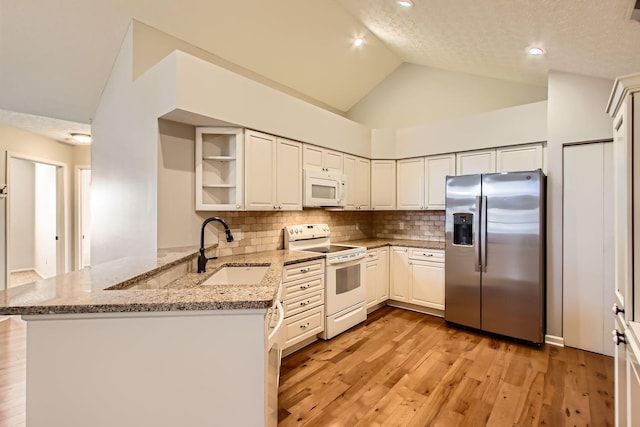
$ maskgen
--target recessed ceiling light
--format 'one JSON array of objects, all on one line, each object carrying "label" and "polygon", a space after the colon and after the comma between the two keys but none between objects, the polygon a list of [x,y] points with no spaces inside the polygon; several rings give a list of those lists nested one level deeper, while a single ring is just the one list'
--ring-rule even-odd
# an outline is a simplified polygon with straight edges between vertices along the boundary
[{"label": "recessed ceiling light", "polygon": [[360,38],[356,38],[353,43],[353,46],[357,47],[361,46],[364,42],[364,39],[359,37]]},{"label": "recessed ceiling light", "polygon": [[542,47],[536,46],[532,46],[528,48],[527,49],[527,53],[532,56],[541,56],[545,54],[546,53],[544,49]]},{"label": "recessed ceiling light", "polygon": [[400,6],[406,8],[410,8],[414,6],[414,4],[412,0],[398,0],[397,3]]},{"label": "recessed ceiling light", "polygon": [[73,140],[79,143],[88,144],[92,142],[92,138],[91,135],[82,133],[72,133],[70,134]]}]

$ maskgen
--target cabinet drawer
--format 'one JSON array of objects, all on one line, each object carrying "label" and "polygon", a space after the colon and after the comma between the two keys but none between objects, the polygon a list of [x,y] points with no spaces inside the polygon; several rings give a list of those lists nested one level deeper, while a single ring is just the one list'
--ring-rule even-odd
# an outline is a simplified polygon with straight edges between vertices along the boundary
[{"label": "cabinet drawer", "polygon": [[285,266],[283,270],[283,282],[289,282],[287,281],[295,280],[319,274],[324,273],[324,259],[319,259],[321,260],[316,260],[293,264]]},{"label": "cabinet drawer", "polygon": [[444,251],[438,250],[426,249],[410,248],[409,258],[411,259],[422,260],[436,262],[444,262]]},{"label": "cabinet drawer", "polygon": [[366,260],[369,261],[378,260],[379,258],[379,251],[376,247],[376,249],[370,249],[367,251],[367,255]]},{"label": "cabinet drawer", "polygon": [[324,306],[320,306],[306,311],[286,319],[284,325],[286,336],[285,349],[306,339],[314,336],[324,331],[324,323],[325,319],[324,312]]},{"label": "cabinet drawer", "polygon": [[309,278],[304,278],[286,283],[283,286],[281,299],[284,301],[321,290],[324,290],[324,275],[320,275]]},{"label": "cabinet drawer", "polygon": [[300,295],[296,298],[288,299],[283,303],[284,310],[284,314],[285,318],[289,317],[318,306],[324,304],[324,290],[320,290],[311,294]]}]

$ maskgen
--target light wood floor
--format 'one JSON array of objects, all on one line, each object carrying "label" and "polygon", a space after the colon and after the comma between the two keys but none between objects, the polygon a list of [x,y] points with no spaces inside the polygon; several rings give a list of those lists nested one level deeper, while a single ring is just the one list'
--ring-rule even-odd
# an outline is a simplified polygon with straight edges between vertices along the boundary
[{"label": "light wood floor", "polygon": [[10,273],[10,282],[9,286],[12,287],[30,283],[41,280],[44,278],[33,270],[25,270],[27,271],[13,272]]},{"label": "light wood floor", "polygon": [[26,369],[25,363],[26,359],[26,324],[19,317],[13,316],[6,320],[0,322],[0,427],[21,427],[25,425]]},{"label": "light wood floor", "polygon": [[[402,310],[385,307],[373,313],[365,323],[327,342],[321,341],[283,359],[280,390],[280,425],[333,426],[450,426],[572,425],[613,426],[613,360],[608,357],[569,348],[545,347],[541,350],[447,327],[442,319]],[[26,344],[25,323],[16,316],[0,323],[0,427],[25,426],[25,356]]]},{"label": "light wood floor", "polygon": [[279,426],[332,426],[523,426],[534,425],[557,426],[612,426],[614,419],[613,387],[614,378],[612,358],[574,349],[545,346],[541,349],[448,327],[442,319],[403,310],[386,307],[371,314],[367,322],[327,342],[317,342],[283,359],[279,400]]}]

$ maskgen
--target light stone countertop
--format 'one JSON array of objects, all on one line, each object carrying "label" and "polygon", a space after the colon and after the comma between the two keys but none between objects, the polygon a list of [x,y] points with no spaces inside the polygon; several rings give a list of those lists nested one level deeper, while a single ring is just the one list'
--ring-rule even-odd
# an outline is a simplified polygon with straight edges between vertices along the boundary
[{"label": "light stone countertop", "polygon": [[363,246],[369,249],[373,249],[388,246],[400,246],[424,249],[444,250],[444,242],[425,241],[417,240],[395,239],[373,238],[369,239],[364,239],[344,241],[334,243],[340,244],[344,244],[358,246]]},{"label": "light stone countertop", "polygon": [[[283,265],[324,258],[318,254],[283,250],[276,250],[251,254],[227,256],[208,261],[205,274],[193,273],[198,251],[197,247],[158,250],[157,257],[141,258],[124,258],[36,282],[15,287],[0,292],[0,314],[11,315],[63,314],[74,313],[110,313],[201,310],[262,309],[272,307],[282,276]],[[200,285],[224,265],[244,266],[242,265],[270,265],[260,285]],[[157,279],[164,276],[164,280]]]}]

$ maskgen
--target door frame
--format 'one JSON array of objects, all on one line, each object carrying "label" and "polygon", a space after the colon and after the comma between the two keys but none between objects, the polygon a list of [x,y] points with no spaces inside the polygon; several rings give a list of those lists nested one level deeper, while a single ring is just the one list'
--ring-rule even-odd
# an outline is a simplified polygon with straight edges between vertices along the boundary
[{"label": "door frame", "polygon": [[67,164],[62,162],[7,150],[6,155],[5,181],[7,185],[7,193],[5,206],[6,212],[6,242],[5,265],[6,266],[5,277],[6,288],[10,288],[10,268],[11,240],[10,236],[11,224],[11,196],[12,192],[11,173],[11,159],[17,159],[50,165],[56,167],[57,191],[56,198],[57,212],[56,229],[58,237],[58,241],[56,247],[56,274],[61,274],[68,271],[68,265],[69,241],[67,234],[70,228],[67,204],[68,196]]},{"label": "door frame", "polygon": [[83,268],[82,261],[82,170],[91,170],[91,165],[75,165],[74,170],[74,201],[75,205],[74,222],[74,251],[75,255],[74,260],[74,269],[79,270]]}]

